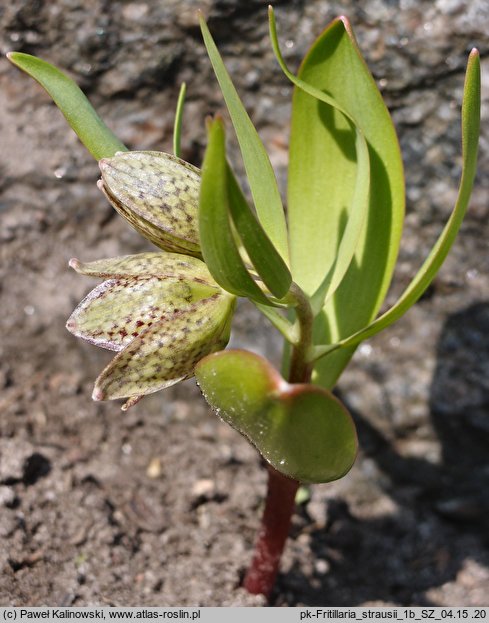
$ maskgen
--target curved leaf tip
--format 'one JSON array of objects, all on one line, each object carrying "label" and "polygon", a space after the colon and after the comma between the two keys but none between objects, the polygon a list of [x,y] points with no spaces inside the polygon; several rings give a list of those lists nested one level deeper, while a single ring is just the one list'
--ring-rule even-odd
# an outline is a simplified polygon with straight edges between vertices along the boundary
[{"label": "curved leaf tip", "polygon": [[234,86],[202,14],[199,21],[205,46],[226,103],[238,141],[256,210],[259,221],[275,247],[287,263],[289,255],[287,229],[285,214],[276,179],[269,157],[261,140]]},{"label": "curved leaf tip", "polygon": [[466,73],[462,109],[462,172],[456,204],[446,224],[429,254],[418,272],[395,304],[382,315],[362,329],[336,343],[317,347],[315,359],[318,359],[333,352],[338,348],[347,348],[353,346],[381,331],[400,318],[422,295],[434,278],[442,265],[457,235],[468,207],[476,172],[480,125],[481,90],[479,52],[474,47],[469,56]]},{"label": "curved leaf tip", "polygon": [[101,158],[113,156],[117,151],[127,151],[126,147],[114,134],[101,119],[77,84],[63,72],[51,64],[37,57],[22,52],[9,52],[6,57],[10,62],[33,78],[45,89],[64,116],[70,126],[93,157],[97,160]]}]

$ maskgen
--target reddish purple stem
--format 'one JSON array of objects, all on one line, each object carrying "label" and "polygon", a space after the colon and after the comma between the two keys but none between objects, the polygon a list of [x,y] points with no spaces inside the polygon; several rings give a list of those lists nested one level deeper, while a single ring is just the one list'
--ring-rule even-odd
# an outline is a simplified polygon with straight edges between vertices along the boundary
[{"label": "reddish purple stem", "polygon": [[[275,582],[281,557],[288,535],[292,517],[295,507],[295,496],[300,483],[283,475],[268,465],[269,480],[265,508],[253,558],[243,583],[244,588],[251,594],[262,594],[269,598]],[[307,358],[308,349],[312,343],[313,316],[309,301],[302,291],[296,284],[292,283],[290,292],[295,295],[297,305],[295,309],[300,327],[300,340],[292,350],[288,378],[289,383],[293,384],[310,382],[312,367]]]},{"label": "reddish purple stem", "polygon": [[289,533],[291,519],[295,506],[295,496],[300,483],[281,474],[269,466],[268,470],[269,478],[265,508],[252,562],[248,570],[243,583],[245,589],[252,594],[263,594],[268,598],[273,588],[278,571],[279,564],[285,543]]}]

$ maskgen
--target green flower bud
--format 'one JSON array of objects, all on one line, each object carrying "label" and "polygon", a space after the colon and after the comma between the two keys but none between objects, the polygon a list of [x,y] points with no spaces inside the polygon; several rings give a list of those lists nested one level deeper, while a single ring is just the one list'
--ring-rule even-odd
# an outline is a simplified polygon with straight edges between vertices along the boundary
[{"label": "green flower bud", "polygon": [[193,257],[167,253],[143,253],[143,254],[119,257],[84,264],[72,259],[69,264],[79,273],[107,279],[89,293],[73,312],[67,323],[68,331],[96,345],[119,353],[97,379],[93,395],[94,400],[129,398],[125,408],[135,403],[142,396],[165,388],[193,375],[195,366],[201,358],[225,347],[229,339],[230,323],[234,309],[235,298],[217,285],[203,262]]},{"label": "green flower bud", "polygon": [[99,186],[115,209],[141,234],[160,248],[168,251],[201,257],[197,217],[198,213],[200,183],[201,179],[200,172],[196,167],[172,155],[160,152],[148,151],[118,152],[114,157],[101,159],[99,163],[102,176]]}]

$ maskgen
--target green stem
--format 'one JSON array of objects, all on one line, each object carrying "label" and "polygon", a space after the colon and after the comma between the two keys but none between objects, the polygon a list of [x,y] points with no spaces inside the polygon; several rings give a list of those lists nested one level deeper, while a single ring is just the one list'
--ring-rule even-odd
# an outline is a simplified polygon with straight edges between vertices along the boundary
[{"label": "green stem", "polygon": [[[268,486],[265,507],[252,561],[244,580],[243,585],[251,594],[263,594],[268,598],[271,594],[279,568],[280,559],[289,533],[292,515],[295,508],[295,496],[300,483],[283,475],[269,465],[268,470]],[[290,383],[309,383],[311,378],[312,367],[308,360],[308,355],[312,346],[312,335],[313,315],[308,299],[296,284],[292,284],[291,293],[297,304],[295,309],[301,338],[292,351],[290,367],[288,379]]]},{"label": "green stem", "polygon": [[297,344],[292,351],[288,379],[289,383],[309,383],[312,371],[312,365],[309,361],[309,357],[312,346],[313,315],[309,300],[297,285],[294,282],[291,287],[291,292],[297,304],[295,308],[297,317],[297,321],[299,328],[299,339]]}]

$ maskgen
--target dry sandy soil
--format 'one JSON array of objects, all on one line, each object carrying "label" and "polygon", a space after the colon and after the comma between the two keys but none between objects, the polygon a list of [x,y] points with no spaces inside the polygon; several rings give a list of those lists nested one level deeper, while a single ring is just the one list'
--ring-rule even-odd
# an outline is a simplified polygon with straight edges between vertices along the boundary
[{"label": "dry sandy soil", "polygon": [[[66,263],[73,256],[86,260],[141,251],[149,246],[111,211],[95,187],[97,167],[66,127],[63,118],[36,84],[0,58],[0,295],[0,605],[261,605],[263,599],[246,595],[238,585],[251,554],[265,491],[265,471],[254,449],[210,412],[192,381],[147,399],[124,415],[117,405],[90,401],[92,382],[111,355],[74,339],[63,327],[72,309],[95,282],[70,273]],[[358,421],[361,451],[353,471],[338,483],[313,487],[309,500],[298,509],[272,601],[276,605],[487,605],[489,566],[487,515],[489,511],[489,169],[488,98],[489,8],[484,0],[325,2],[277,2],[279,22],[289,61],[295,67],[320,28],[338,13],[349,14],[371,68],[391,108],[400,136],[407,169],[408,209],[400,262],[389,301],[393,301],[424,258],[453,205],[460,168],[459,121],[464,62],[472,44],[481,47],[485,85],[479,177],[470,210],[450,259],[422,301],[392,329],[361,347],[337,389]],[[181,80],[190,86],[184,133],[184,158],[199,164],[204,144],[203,117],[223,108],[195,24],[196,2],[15,0],[0,7],[0,51],[15,49],[37,54],[67,70],[80,83],[102,114],[131,148],[170,150],[173,109]],[[289,87],[275,67],[266,33],[266,2],[204,1],[200,3],[271,154],[283,186],[285,178]],[[249,305],[241,305],[232,343],[278,357],[279,345],[270,328]]]}]

